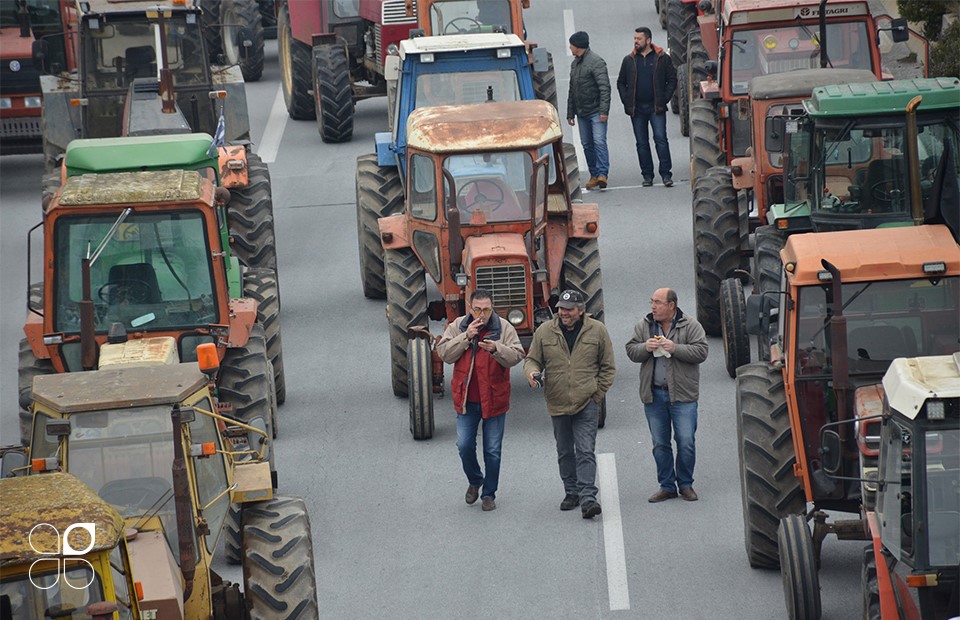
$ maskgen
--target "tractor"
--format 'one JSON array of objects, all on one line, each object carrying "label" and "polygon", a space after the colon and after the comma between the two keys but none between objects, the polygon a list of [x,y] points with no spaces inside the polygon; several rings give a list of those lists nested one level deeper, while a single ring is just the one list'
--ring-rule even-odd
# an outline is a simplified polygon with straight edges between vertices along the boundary
[{"label": "tractor", "polygon": [[[877,79],[884,78],[877,36],[878,26],[865,1],[833,3],[787,0],[772,0],[761,3],[751,0],[721,0],[715,11],[709,0],[699,4],[698,28],[688,36],[687,62],[678,69],[682,127],[686,116],[683,106],[689,102],[690,182],[694,191],[703,176],[713,176],[699,192],[700,197],[730,179],[727,166],[744,168],[743,157],[758,160],[767,156],[752,130],[749,94],[751,81],[758,77],[820,67],[869,71]],[[748,224],[751,214],[754,222],[763,221],[766,204],[755,203],[755,214],[739,213],[749,206],[746,195],[743,206],[733,202],[718,210],[716,200],[693,201],[695,286],[697,301],[697,317],[709,335],[721,335],[719,283],[740,267],[740,260],[749,254]],[[904,21],[897,21],[889,26],[897,41],[911,37]],[[796,103],[807,93],[793,96]],[[742,186],[743,177],[732,182]]]},{"label": "tractor", "polygon": [[[387,80],[397,85],[390,120],[391,131],[376,133],[376,152],[358,157],[356,179],[358,241],[361,278],[364,295],[372,299],[384,299],[386,294],[382,248],[377,225],[378,218],[402,212],[404,208],[404,184],[408,127],[407,120],[413,110],[428,106],[474,104],[494,102],[541,99],[550,100],[543,91],[537,92],[533,75],[548,68],[546,51],[539,47],[530,51],[516,34],[474,33],[472,34],[418,37],[400,43],[398,55],[388,58]],[[580,198],[579,177],[575,150],[572,145],[563,145],[572,198]]]},{"label": "tractor", "polygon": [[[782,568],[791,618],[819,618],[819,588],[813,585],[823,540],[831,533],[843,540],[868,540],[868,533],[860,517],[862,502],[860,452],[852,423],[860,409],[868,409],[864,388],[879,383],[895,358],[951,354],[960,347],[960,248],[946,225],[917,226],[790,235],[781,253],[783,268],[781,291],[762,296],[748,313],[748,327],[755,332],[774,315],[778,327],[769,362],[748,363],[737,370],[737,429],[745,545],[749,565],[755,568]],[[821,440],[823,428],[837,429],[837,445]],[[855,514],[857,518],[828,521],[826,512]]]},{"label": "tractor", "polygon": [[[419,108],[411,113],[406,126],[406,202],[405,211],[377,220],[384,259],[393,394],[409,398],[410,429],[415,439],[429,439],[434,431],[433,393],[443,393],[443,368],[428,321],[453,320],[465,312],[465,300],[478,287],[491,291],[494,311],[515,327],[525,348],[529,345],[535,328],[553,317],[553,308],[560,290],[573,289],[583,293],[588,313],[603,321],[603,297],[599,248],[599,206],[572,202],[563,154],[562,130],[556,108],[545,101],[511,101],[468,105]],[[428,299],[428,281],[440,291],[438,299]]]},{"label": "tractor", "polygon": [[[7,450],[3,457],[4,469],[14,474],[28,470],[31,476],[0,482],[53,490],[69,484],[70,494],[37,495],[47,501],[58,498],[66,512],[72,507],[92,516],[79,522],[107,521],[123,535],[102,536],[98,526],[95,541],[107,562],[64,558],[66,583],[87,583],[87,593],[29,590],[23,581],[53,580],[61,563],[15,567],[0,589],[20,618],[61,617],[43,609],[57,605],[83,608],[94,602],[112,603],[120,618],[318,618],[317,599],[309,517],[302,499],[277,496],[269,416],[239,420],[226,413],[213,388],[219,359],[214,343],[199,345],[196,363],[178,363],[174,339],[161,337],[103,345],[99,370],[37,377],[33,389],[34,424],[29,452]],[[20,518],[3,523],[27,526],[35,550],[66,530],[52,519],[61,515],[23,511],[32,498],[21,496],[23,501],[13,504]],[[234,539],[244,578],[244,593],[210,569],[223,531],[228,554]],[[108,571],[110,579],[94,579]],[[224,394],[224,379],[217,391]]]},{"label": "tractor", "polygon": [[[529,7],[529,0],[357,0],[350,2],[327,0],[281,0],[278,11],[278,40],[284,99],[290,117],[297,120],[316,120],[322,140],[331,144],[352,140],[355,103],[366,98],[391,95],[388,62],[399,52],[400,42],[416,34],[435,36],[455,34],[500,32],[513,33],[525,39],[521,9]],[[554,73],[550,72],[534,78],[543,92],[553,91],[552,103],[556,104]]]},{"label": "tractor", "polygon": [[[957,182],[960,142],[960,78],[928,78],[902,81],[851,83],[815,88],[811,97],[804,100],[799,112],[754,119],[754,133],[763,132],[767,152],[782,158],[786,176],[779,201],[774,197],[761,225],[755,229],[752,276],[754,297],[779,290],[782,266],[779,255],[787,236],[794,233],[899,226],[927,223],[945,223],[960,239],[960,193]],[[733,377],[737,366],[750,362],[750,337],[744,329],[746,312],[741,281],[731,277],[720,283],[722,329],[727,369]],[[771,331],[760,331],[757,340],[757,359],[769,360]],[[713,175],[708,173],[696,186],[703,191],[702,202],[714,191],[721,206],[723,191],[706,183]],[[737,206],[729,204],[730,220]],[[735,160],[734,173],[741,160]]]},{"label": "tractor", "polygon": [[[43,264],[43,282],[29,288],[27,318],[18,358],[21,441],[25,444],[29,436],[31,391],[36,376],[96,369],[99,349],[107,342],[127,334],[133,341],[168,335],[174,339],[177,358],[185,362],[196,361],[198,345],[212,342],[221,361],[220,381],[221,399],[230,404],[239,420],[270,409],[272,399],[283,403],[285,391],[277,284],[274,272],[268,269],[242,269],[238,259],[229,252],[226,207],[228,190],[214,186],[212,170],[166,170],[70,176],[48,206],[42,222],[28,232],[27,282],[31,282],[32,265]],[[33,238],[39,229],[43,240]]]}]

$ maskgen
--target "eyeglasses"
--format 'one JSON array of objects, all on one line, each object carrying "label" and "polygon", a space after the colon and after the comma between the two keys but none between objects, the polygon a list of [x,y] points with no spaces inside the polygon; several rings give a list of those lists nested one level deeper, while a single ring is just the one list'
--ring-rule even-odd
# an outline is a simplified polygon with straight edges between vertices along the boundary
[{"label": "eyeglasses", "polygon": [[476,315],[488,315],[492,313],[492,308],[477,308],[472,308],[472,313]]},{"label": "eyeglasses", "polygon": [[658,300],[651,299],[649,302],[651,306],[663,306],[668,304],[671,302]]}]

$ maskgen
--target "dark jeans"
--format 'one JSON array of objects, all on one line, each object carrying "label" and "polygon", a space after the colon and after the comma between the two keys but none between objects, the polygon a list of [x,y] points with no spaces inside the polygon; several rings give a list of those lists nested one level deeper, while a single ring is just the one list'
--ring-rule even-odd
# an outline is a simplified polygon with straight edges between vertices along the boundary
[{"label": "dark jeans", "polygon": [[654,176],[653,161],[649,143],[649,128],[653,129],[653,137],[659,163],[659,173],[662,179],[671,178],[672,164],[666,129],[666,113],[655,113],[653,104],[638,104],[632,121],[642,178],[652,180]]},{"label": "dark jeans", "polygon": [[556,441],[559,470],[566,494],[579,496],[582,504],[588,501],[595,501],[597,497],[595,443],[597,431],[599,405],[591,400],[580,412],[574,415],[551,416]]},{"label": "dark jeans", "polygon": [[[697,424],[698,402],[670,402],[668,389],[653,387],[653,403],[643,405],[650,430],[653,443],[653,454],[656,464],[658,481],[662,490],[673,493],[692,486],[696,458],[695,435]],[[671,431],[677,446],[677,453],[675,463],[671,443]]]},{"label": "dark jeans", "polygon": [[[479,487],[482,485],[481,497],[490,497],[495,499],[498,485],[506,414],[490,418],[483,419],[480,404],[467,403],[465,414],[457,414],[457,445],[463,469],[470,485]],[[477,430],[482,420],[482,426],[485,475],[481,469],[477,457]]]},{"label": "dark jeans", "polygon": [[600,122],[600,114],[596,113],[586,117],[578,116],[579,132],[585,158],[587,161],[590,177],[609,176],[609,155],[606,138],[607,130],[607,122]]}]

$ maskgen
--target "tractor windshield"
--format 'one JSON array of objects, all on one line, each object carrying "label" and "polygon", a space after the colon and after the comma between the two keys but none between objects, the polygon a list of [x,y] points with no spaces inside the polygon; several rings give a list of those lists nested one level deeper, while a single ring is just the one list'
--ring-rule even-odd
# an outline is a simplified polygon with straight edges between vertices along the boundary
[{"label": "tractor windshield", "polygon": [[[820,52],[818,38],[819,25],[815,22],[807,23],[798,22],[794,25],[754,29],[734,30],[730,36],[729,52],[732,57],[730,78],[732,95],[747,95],[749,82],[753,77],[781,73],[801,69],[818,68],[820,64]],[[866,21],[850,22],[828,22],[827,27],[827,48],[832,68],[864,69],[873,71],[870,40]]]},{"label": "tractor windshield", "polygon": [[[847,340],[848,362],[851,376],[881,376],[894,358],[952,354],[960,340],[960,325],[956,319],[960,314],[960,280],[956,277],[843,283],[844,316],[847,322]],[[799,375],[807,377],[829,377],[832,371],[832,347],[829,321],[833,299],[831,284],[803,287],[798,293],[798,320],[796,355],[796,366]]]},{"label": "tractor windshield", "polygon": [[417,107],[482,103],[488,101],[519,101],[520,97],[517,72],[511,70],[478,71],[445,73],[425,73],[418,76],[416,82],[415,102]]},{"label": "tractor windshield", "polygon": [[440,0],[433,3],[430,8],[430,21],[432,35],[446,35],[464,33],[489,32],[497,31],[512,32],[510,0]]},{"label": "tractor windshield", "polygon": [[925,431],[924,438],[926,469],[926,495],[928,542],[927,540],[930,565],[934,567],[956,567],[960,562],[960,495],[957,491],[957,481],[960,477],[960,430],[955,428],[933,431]]},{"label": "tractor windshield", "polygon": [[[135,78],[157,78],[159,60],[159,26],[141,16],[135,19],[111,19],[107,24],[102,20],[85,20],[84,25],[89,31],[86,36],[81,37],[83,46],[81,64],[86,91],[125,90]],[[208,83],[207,70],[201,38],[202,32],[198,21],[192,24],[187,23],[187,14],[180,13],[165,19],[166,28],[167,60],[176,85],[199,85]]]},{"label": "tractor windshield", "polygon": [[[183,329],[219,322],[212,267],[203,214],[198,211],[178,211],[174,213],[132,213],[118,229],[91,268],[91,295],[95,309],[95,330],[106,331],[113,322],[120,322],[130,331]],[[54,274],[55,281],[54,330],[75,334],[80,330],[79,303],[82,298],[81,259],[104,238],[116,220],[116,213],[91,216],[71,216],[59,218],[55,227]]]},{"label": "tractor windshield", "polygon": [[91,617],[85,612],[89,604],[104,601],[103,585],[99,574],[94,571],[88,560],[80,559],[67,562],[66,567],[61,569],[60,561],[55,556],[50,559],[39,559],[30,569],[29,574],[25,573],[18,576],[6,577],[0,584],[0,609],[10,610],[10,616],[5,612],[2,617],[23,620],[43,620],[52,618],[70,620]]},{"label": "tractor windshield", "polygon": [[442,166],[451,173],[456,183],[457,205],[461,212],[461,220],[464,225],[509,221],[530,220],[530,192],[532,180],[533,159],[527,151],[497,152],[448,156]]}]

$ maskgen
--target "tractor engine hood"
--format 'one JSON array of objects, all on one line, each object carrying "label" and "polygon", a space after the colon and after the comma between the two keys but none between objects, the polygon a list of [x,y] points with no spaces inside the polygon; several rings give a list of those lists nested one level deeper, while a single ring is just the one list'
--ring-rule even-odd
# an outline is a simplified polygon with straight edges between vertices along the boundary
[{"label": "tractor engine hood", "polygon": [[526,246],[521,235],[514,233],[496,233],[485,235],[468,237],[465,241],[463,257],[463,263],[467,273],[472,273],[476,266],[504,265],[521,263],[525,265],[529,263]]}]

